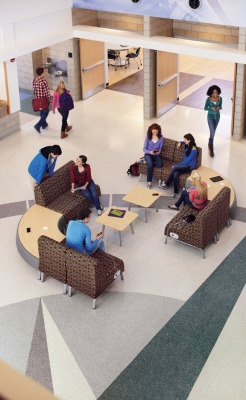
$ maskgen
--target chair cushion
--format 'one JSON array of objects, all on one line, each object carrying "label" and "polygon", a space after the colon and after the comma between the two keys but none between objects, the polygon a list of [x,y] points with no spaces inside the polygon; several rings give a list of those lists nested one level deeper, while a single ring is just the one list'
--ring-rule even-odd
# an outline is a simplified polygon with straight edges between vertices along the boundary
[{"label": "chair cushion", "polygon": [[44,273],[65,284],[67,283],[66,272],[65,257],[66,247],[65,245],[43,235],[38,238],[39,262],[39,271]]},{"label": "chair cushion", "polygon": [[174,155],[175,147],[177,144],[178,143],[174,140],[168,138],[164,138],[164,142],[160,155],[162,159],[170,161],[174,161],[173,160]]}]

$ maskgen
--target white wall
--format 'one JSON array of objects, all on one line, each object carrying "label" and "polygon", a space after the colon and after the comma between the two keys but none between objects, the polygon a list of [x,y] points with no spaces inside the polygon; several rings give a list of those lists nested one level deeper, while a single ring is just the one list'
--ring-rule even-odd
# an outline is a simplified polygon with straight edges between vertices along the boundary
[{"label": "white wall", "polygon": [[[73,0],[0,0],[0,26],[18,22],[34,18],[43,16],[43,15],[59,11],[66,9],[71,8],[73,4]],[[45,33],[45,24],[43,27]]]}]

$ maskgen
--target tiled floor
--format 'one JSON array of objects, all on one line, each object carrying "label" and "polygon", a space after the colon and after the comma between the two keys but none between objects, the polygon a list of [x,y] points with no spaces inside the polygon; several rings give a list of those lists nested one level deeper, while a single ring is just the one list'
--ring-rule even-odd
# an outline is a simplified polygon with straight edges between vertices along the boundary
[{"label": "tiled floor", "polygon": [[[146,225],[142,208],[133,208],[140,216],[134,223],[134,236],[128,228],[122,234],[122,248],[119,244],[117,232],[107,228],[105,236],[106,251],[123,259],[125,264],[125,281],[116,280],[109,290],[99,297],[96,311],[91,310],[91,299],[77,292],[70,298],[62,294],[63,285],[50,278],[43,283],[37,280],[37,271],[25,263],[17,251],[15,245],[16,232],[20,215],[0,217],[1,240],[0,245],[1,261],[0,322],[1,330],[0,357],[23,372],[33,377],[53,390],[58,397],[65,400],[87,400],[99,398],[113,400],[122,398],[118,379],[124,371],[131,371],[136,384],[126,399],[149,399],[146,394],[140,395],[138,381],[144,371],[139,370],[139,360],[145,360],[143,366],[145,373],[151,373],[152,382],[156,383],[151,399],[186,400],[172,392],[172,379],[164,359],[158,365],[158,374],[150,368],[161,345],[156,346],[153,340],[159,331],[176,321],[182,322],[176,331],[170,329],[172,341],[163,342],[163,348],[167,348],[171,361],[172,345],[175,354],[175,340],[182,341],[182,328],[194,324],[192,310],[185,321],[178,318],[190,307],[192,296],[204,293],[201,289],[211,275],[246,235],[246,223],[234,220],[231,227],[222,230],[218,244],[211,243],[206,250],[206,259],[202,259],[199,251],[174,241],[164,245],[164,226],[176,212],[161,208],[157,214],[154,208],[149,210]],[[203,164],[228,177],[235,188],[241,212],[245,209],[246,190],[244,185],[246,165],[246,141],[234,142],[230,135],[230,117],[222,114],[215,140],[215,158],[211,159],[207,152],[208,130],[205,111],[178,105],[162,117],[148,121],[143,121],[143,101],[142,97],[105,90],[90,98],[76,103],[70,117],[73,128],[66,140],[60,140],[60,115],[50,113],[48,119],[49,127],[39,135],[33,128],[36,120],[26,120],[20,132],[1,140],[0,153],[1,183],[0,205],[17,202],[19,214],[33,197],[27,173],[28,164],[41,147],[58,143],[62,149],[62,156],[58,158],[58,167],[82,153],[86,155],[91,166],[93,179],[101,185],[102,194],[110,194],[110,204],[118,199],[116,195],[125,194],[137,185],[146,186],[145,179],[140,183],[136,177],[129,177],[126,172],[130,164],[142,155],[143,144],[148,126],[155,121],[161,124],[164,136],[180,140],[187,131],[193,133],[198,145],[203,148]],[[182,370],[182,362],[175,360],[177,367],[183,374],[183,383],[190,399],[239,400],[246,398],[245,377],[243,360],[244,344],[245,294],[234,284],[235,307],[227,315],[224,328],[205,358],[190,348],[190,366]],[[90,226],[94,236],[99,230],[94,209]],[[201,302],[196,314],[202,321],[206,311]],[[194,365],[199,365],[197,378],[192,382]],[[224,288],[219,285],[213,288],[213,293],[219,293]],[[161,396],[162,380],[168,388]],[[218,323],[215,311],[213,323],[215,331]],[[206,330],[202,333],[201,340],[206,343]],[[166,195],[172,192],[171,188],[162,193]],[[128,382],[124,379],[124,386],[128,388]],[[111,384],[111,392],[106,391]],[[162,202],[165,208],[166,197]],[[209,74],[208,81],[214,77]],[[199,327],[199,318],[195,325]],[[229,79],[224,74],[222,79]]]}]

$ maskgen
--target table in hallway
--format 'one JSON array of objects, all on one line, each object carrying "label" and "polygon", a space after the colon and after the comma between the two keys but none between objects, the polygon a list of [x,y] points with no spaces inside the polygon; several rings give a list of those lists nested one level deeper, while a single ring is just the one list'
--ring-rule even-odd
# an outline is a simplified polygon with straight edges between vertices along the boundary
[{"label": "table in hallway", "polygon": [[[122,45],[111,43],[106,43],[107,50],[113,50],[116,52],[127,51],[127,55],[129,53],[129,49],[132,48],[128,45]],[[125,66],[126,64],[125,60],[121,60],[121,58],[119,55],[119,60],[117,59],[114,61],[110,62],[110,65],[114,66],[119,67]]]},{"label": "table in hallway", "polygon": [[111,206],[109,211],[104,212],[103,214],[96,219],[96,222],[102,224],[103,226],[102,230],[104,233],[105,227],[106,226],[107,226],[118,231],[119,232],[120,246],[122,246],[121,233],[124,229],[130,225],[131,230],[134,235],[134,231],[132,223],[138,216],[136,213],[129,211],[126,210],[124,215],[123,218],[110,216],[109,215],[111,209],[115,209],[119,210],[120,208],[115,206]]},{"label": "table in hallway", "polygon": [[[135,188],[131,190],[128,194],[123,197],[122,200],[129,202],[129,205],[128,210],[132,209],[131,208],[131,204],[135,204],[144,208],[145,208],[145,215],[146,223],[148,222],[147,215],[147,208],[148,208],[154,203],[156,208],[156,212],[158,212],[157,200],[161,195],[161,193],[157,191],[141,187],[142,186],[136,186]],[[156,196],[153,194],[157,194]]]}]

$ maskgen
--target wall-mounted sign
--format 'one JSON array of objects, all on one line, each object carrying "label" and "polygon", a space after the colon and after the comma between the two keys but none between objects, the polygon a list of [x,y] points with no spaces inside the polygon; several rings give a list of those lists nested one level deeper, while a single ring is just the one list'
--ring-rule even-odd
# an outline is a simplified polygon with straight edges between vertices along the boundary
[{"label": "wall-mounted sign", "polygon": [[[139,1],[135,0],[73,0],[73,7],[77,8],[124,13],[143,15],[188,21],[208,23],[224,25],[230,25],[238,27],[246,27],[246,0],[237,0],[236,2],[232,0],[193,0],[190,4],[190,0],[143,0]],[[191,3],[195,5],[195,7],[191,7]],[[195,3],[199,4],[198,8]]]}]

